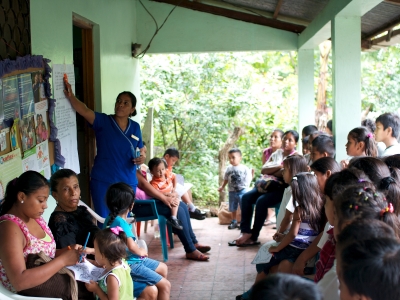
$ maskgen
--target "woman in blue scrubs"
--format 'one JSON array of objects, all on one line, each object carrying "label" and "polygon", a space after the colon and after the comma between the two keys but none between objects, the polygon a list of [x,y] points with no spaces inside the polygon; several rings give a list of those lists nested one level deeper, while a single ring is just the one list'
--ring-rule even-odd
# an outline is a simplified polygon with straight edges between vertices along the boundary
[{"label": "woman in blue scrubs", "polygon": [[[123,92],[118,95],[115,104],[113,115],[95,112],[87,107],[84,103],[77,99],[72,92],[70,84],[65,83],[67,90],[64,91],[66,97],[70,102],[72,107],[91,125],[95,132],[97,152],[91,174],[90,189],[96,213],[105,218],[110,213],[105,203],[105,195],[108,188],[111,184],[119,182],[124,182],[130,185],[135,192],[138,184],[136,173],[137,166],[143,163],[145,158],[142,151],[143,145],[142,137],[140,127],[138,123],[129,118],[136,115],[136,97],[130,92]],[[141,151],[141,156],[135,159],[135,154],[138,147]]]}]

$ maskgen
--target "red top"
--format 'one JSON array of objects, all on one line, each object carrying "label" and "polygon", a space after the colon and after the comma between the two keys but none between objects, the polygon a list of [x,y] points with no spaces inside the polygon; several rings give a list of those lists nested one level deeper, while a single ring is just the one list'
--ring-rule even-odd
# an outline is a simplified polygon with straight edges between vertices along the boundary
[{"label": "red top", "polygon": [[316,264],[316,273],[314,279],[315,282],[318,283],[328,271],[332,268],[335,258],[335,251],[336,245],[335,240],[333,234],[333,227],[326,232],[330,235],[327,241],[324,245],[320,252],[320,257]]}]

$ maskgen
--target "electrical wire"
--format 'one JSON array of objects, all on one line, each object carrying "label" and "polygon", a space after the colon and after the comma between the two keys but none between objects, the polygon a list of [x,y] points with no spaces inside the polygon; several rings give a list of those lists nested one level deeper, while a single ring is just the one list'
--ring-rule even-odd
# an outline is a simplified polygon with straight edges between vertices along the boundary
[{"label": "electrical wire", "polygon": [[143,1],[139,0],[140,3],[147,13],[150,15],[154,22],[156,26],[156,29],[153,35],[145,49],[142,52],[135,56],[133,57],[140,59],[144,57],[150,47],[153,40],[158,33],[165,24],[168,19],[174,10],[181,4],[183,0],[179,1],[172,9],[167,16],[161,25],[162,26],[158,26],[158,24],[155,18],[145,6],[142,2]]}]

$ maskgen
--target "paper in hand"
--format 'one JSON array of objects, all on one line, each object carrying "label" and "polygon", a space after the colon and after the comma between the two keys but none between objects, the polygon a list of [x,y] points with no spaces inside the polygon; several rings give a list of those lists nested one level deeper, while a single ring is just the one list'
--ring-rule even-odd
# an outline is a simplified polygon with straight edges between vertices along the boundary
[{"label": "paper in hand", "polygon": [[89,284],[90,280],[97,282],[98,280],[102,275],[104,271],[104,269],[100,268],[97,267],[85,259],[80,263],[72,266],[67,266],[67,268],[73,271],[75,275],[75,279],[79,281],[88,282]]}]

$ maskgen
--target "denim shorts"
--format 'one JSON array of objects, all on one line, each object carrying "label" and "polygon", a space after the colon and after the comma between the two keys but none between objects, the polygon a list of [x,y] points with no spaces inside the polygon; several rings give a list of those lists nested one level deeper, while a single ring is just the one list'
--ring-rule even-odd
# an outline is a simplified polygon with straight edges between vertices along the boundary
[{"label": "denim shorts", "polygon": [[242,196],[246,193],[246,189],[243,189],[237,192],[230,191],[229,194],[229,211],[232,212],[237,211],[239,203],[240,203]]},{"label": "denim shorts", "polygon": [[160,262],[149,258],[145,258],[142,262],[130,265],[131,270],[130,274],[134,284],[134,297],[138,297],[148,285],[155,285],[164,277],[155,272],[160,263]]},{"label": "denim shorts", "polygon": [[271,258],[270,262],[263,264],[257,264],[256,267],[258,273],[264,272],[264,273],[268,275],[270,268],[276,265],[277,265],[284,260],[288,260],[292,263],[294,263],[299,256],[304,250],[305,249],[301,249],[293,247],[289,245],[285,247],[285,248],[278,252],[274,253],[273,257]]}]

